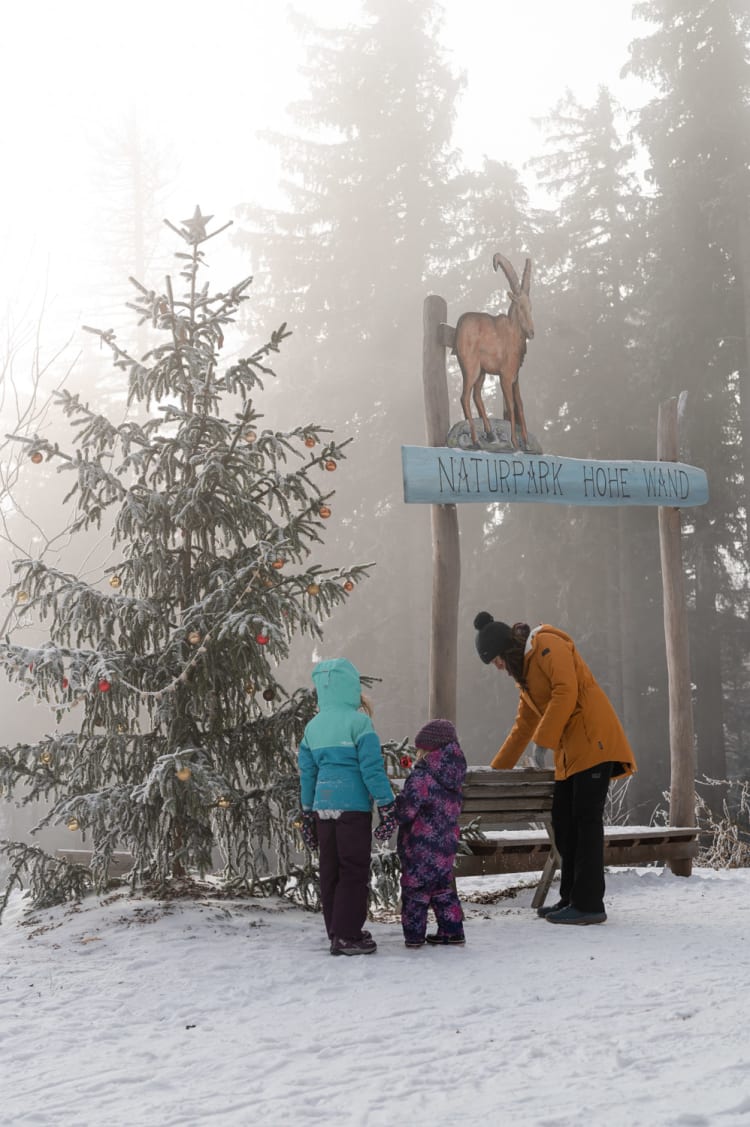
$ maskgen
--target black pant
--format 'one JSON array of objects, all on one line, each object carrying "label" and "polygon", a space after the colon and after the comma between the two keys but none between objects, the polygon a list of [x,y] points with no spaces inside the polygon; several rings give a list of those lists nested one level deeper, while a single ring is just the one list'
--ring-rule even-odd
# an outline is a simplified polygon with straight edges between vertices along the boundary
[{"label": "black pant", "polygon": [[322,909],[329,938],[359,939],[367,914],[371,849],[372,817],[369,812],[345,811],[335,819],[316,818],[319,853],[319,866]]},{"label": "black pant", "polygon": [[598,913],[604,911],[604,844],[603,815],[613,763],[605,762],[555,782],[552,809],[552,821],[556,844],[561,858],[560,898],[581,911]]}]

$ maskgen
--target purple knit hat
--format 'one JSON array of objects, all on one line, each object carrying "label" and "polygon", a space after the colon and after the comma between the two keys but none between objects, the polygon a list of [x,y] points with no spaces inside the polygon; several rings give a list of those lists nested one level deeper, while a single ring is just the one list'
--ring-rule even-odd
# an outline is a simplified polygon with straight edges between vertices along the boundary
[{"label": "purple knit hat", "polygon": [[430,721],[420,729],[415,738],[415,747],[419,750],[431,751],[442,747],[450,743],[457,743],[458,739],[456,730],[453,724],[445,719],[435,719]]}]

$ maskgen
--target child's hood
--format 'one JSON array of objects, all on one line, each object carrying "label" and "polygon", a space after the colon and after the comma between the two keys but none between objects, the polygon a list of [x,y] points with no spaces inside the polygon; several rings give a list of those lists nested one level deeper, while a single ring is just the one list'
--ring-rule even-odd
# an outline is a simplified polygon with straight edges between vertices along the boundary
[{"label": "child's hood", "polygon": [[466,772],[466,761],[463,753],[458,744],[453,743],[429,752],[420,762],[419,766],[428,771],[442,787],[450,791],[460,792],[463,784]]},{"label": "child's hood", "polygon": [[319,708],[331,707],[331,706],[359,708],[361,700],[361,686],[359,672],[349,660],[336,658],[319,662],[313,669],[312,678],[316,690]]}]

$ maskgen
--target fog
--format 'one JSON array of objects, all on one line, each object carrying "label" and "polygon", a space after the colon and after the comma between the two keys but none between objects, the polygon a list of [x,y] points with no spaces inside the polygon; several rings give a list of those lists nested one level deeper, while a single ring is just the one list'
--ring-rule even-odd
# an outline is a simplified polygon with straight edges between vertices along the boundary
[{"label": "fog", "polygon": [[[747,639],[740,632],[748,592],[744,471],[747,452],[748,311],[735,293],[741,265],[735,226],[713,218],[747,211],[747,165],[739,161],[736,181],[718,175],[677,191],[663,148],[680,107],[669,56],[630,47],[662,30],[636,21],[629,2],[495,4],[479,0],[378,0],[314,4],[301,16],[270,4],[219,1],[215,4],[137,3],[103,21],[101,4],[23,5],[6,14],[0,71],[9,132],[0,234],[4,327],[2,435],[18,430],[70,445],[67,423],[48,396],[61,383],[119,422],[126,414],[124,383],[83,325],[110,329],[139,354],[154,344],[148,328],[132,320],[130,275],[155,288],[176,272],[174,236],[163,219],[179,224],[199,205],[213,227],[233,226],[205,248],[211,286],[222,289],[253,273],[251,295],[222,355],[227,363],[256,346],[284,321],[291,330],[261,404],[267,426],[283,429],[313,421],[352,441],[336,476],[335,511],[320,563],[374,563],[371,576],[326,624],[323,646],[300,640],[284,672],[291,686],[307,681],[315,657],[345,655],[372,677],[376,727],[384,740],[408,738],[427,718],[432,562],[430,507],[403,504],[400,446],[425,444],[422,384],[422,307],[429,292],[445,297],[451,325],[464,310],[505,311],[507,284],[491,267],[495,250],[507,254],[520,274],[526,255],[533,260],[532,301],[536,326],[520,375],[528,425],[548,454],[606,459],[655,458],[657,403],[687,387],[690,393],[683,458],[709,473],[710,505],[684,519],[686,579],[693,649],[698,766],[719,777],[747,771]],[[458,728],[470,762],[489,762],[513,721],[518,690],[475,657],[472,619],[483,608],[508,621],[551,622],[569,630],[617,705],[641,765],[631,801],[641,820],[659,803],[669,780],[668,711],[656,510],[459,506],[461,553]],[[31,468],[21,446],[4,439],[3,577],[10,581],[10,560],[27,552],[94,583],[111,558],[108,535],[70,537],[62,501],[68,482],[47,465]],[[36,739],[55,724],[51,708],[25,700],[1,683],[6,745]],[[696,134],[714,162],[718,126],[696,87]],[[43,641],[44,625],[22,630],[7,598],[2,619],[15,640]],[[721,325],[706,315],[697,266],[709,268]],[[459,368],[449,359],[450,422],[461,419]],[[31,812],[9,808],[2,837],[24,833]],[[491,415],[503,412],[498,382],[488,378],[483,397]],[[726,83],[740,105],[748,80],[746,63]],[[648,111],[663,97],[663,121]],[[740,110],[729,126],[744,136]],[[716,22],[716,54],[726,48]],[[706,267],[707,247],[722,249]]]}]

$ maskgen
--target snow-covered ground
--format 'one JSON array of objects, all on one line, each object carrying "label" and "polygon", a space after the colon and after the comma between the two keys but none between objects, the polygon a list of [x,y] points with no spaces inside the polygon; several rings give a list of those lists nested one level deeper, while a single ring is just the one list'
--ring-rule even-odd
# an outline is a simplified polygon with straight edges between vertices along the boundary
[{"label": "snow-covered ground", "polygon": [[[161,903],[119,894],[24,917],[20,896],[14,896],[1,928],[0,1123],[89,1127],[197,1125],[301,1125],[382,1127],[447,1124],[643,1127],[750,1125],[750,871],[698,871],[688,881],[656,869],[614,870],[608,877],[608,923],[586,928],[551,926],[530,910],[531,889],[487,903],[466,900],[466,948],[405,950],[396,919],[378,919],[371,926],[380,948],[373,957],[330,958],[321,919],[276,900],[177,900]],[[518,877],[461,880],[461,895],[490,894],[518,883]]]}]

